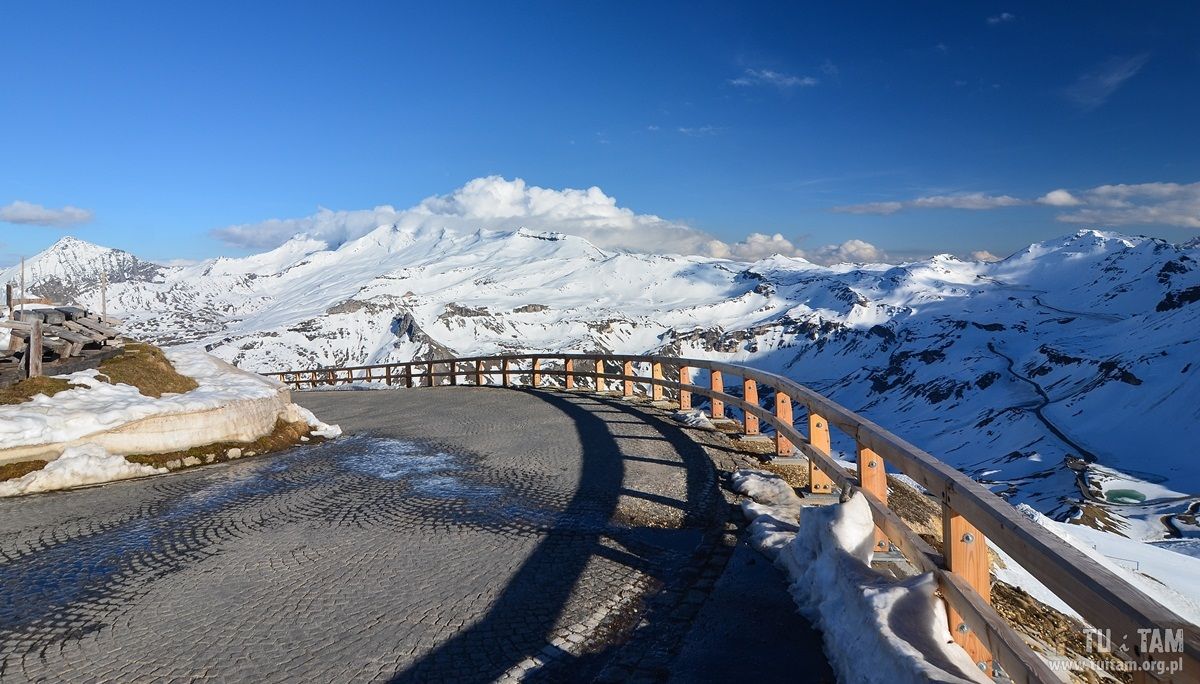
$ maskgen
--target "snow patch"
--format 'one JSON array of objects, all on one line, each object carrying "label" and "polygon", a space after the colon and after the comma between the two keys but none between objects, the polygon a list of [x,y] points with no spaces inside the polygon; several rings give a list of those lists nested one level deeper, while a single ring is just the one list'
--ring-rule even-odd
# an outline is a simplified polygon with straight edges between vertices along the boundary
[{"label": "snow patch", "polygon": [[12,480],[0,482],[0,497],[48,491],[163,473],[168,471],[164,468],[156,468],[148,465],[132,463],[119,456],[109,454],[101,447],[92,443],[67,448],[61,456],[41,469]]},{"label": "snow patch", "polygon": [[670,418],[689,427],[708,430],[716,430],[715,426],[701,410],[696,409],[690,410],[683,410],[675,412]]},{"label": "snow patch", "polygon": [[339,425],[333,425],[327,424],[321,421],[309,410],[297,404],[291,404],[288,409],[291,414],[291,420],[296,421],[302,421],[309,425],[312,429],[312,434],[330,439],[340,436],[342,431]]}]

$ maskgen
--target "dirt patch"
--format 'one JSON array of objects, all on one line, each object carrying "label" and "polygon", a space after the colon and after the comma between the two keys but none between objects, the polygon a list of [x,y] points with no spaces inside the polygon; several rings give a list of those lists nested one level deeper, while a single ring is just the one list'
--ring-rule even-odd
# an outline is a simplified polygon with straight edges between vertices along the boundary
[{"label": "dirt patch", "polygon": [[0,481],[18,478],[35,471],[42,469],[47,463],[47,461],[41,460],[31,460],[0,465]]},{"label": "dirt patch", "polygon": [[[157,454],[147,454],[131,455],[125,457],[127,461],[159,467],[166,467],[173,470],[194,465],[232,460],[228,454],[234,449],[239,450],[240,457],[278,452],[302,444],[316,444],[325,441],[323,437],[311,435],[311,427],[303,422],[286,422],[278,419],[273,432],[252,442],[221,442],[180,451]],[[183,463],[189,459],[196,459],[189,463]]]},{"label": "dirt patch", "polygon": [[804,464],[773,464],[769,462],[762,465],[763,469],[779,476],[786,482],[794,488],[807,488],[809,483],[808,465]]},{"label": "dirt patch", "polygon": [[18,404],[29,400],[39,394],[52,396],[58,393],[78,386],[72,385],[65,380],[49,377],[36,377],[25,379],[7,388],[0,388],[0,404]]},{"label": "dirt patch", "polygon": [[136,387],[142,395],[157,398],[168,393],[183,393],[196,389],[199,385],[193,379],[178,373],[159,347],[144,343],[129,342],[123,347],[121,353],[102,362],[99,367],[100,379],[115,384],[126,384]]}]

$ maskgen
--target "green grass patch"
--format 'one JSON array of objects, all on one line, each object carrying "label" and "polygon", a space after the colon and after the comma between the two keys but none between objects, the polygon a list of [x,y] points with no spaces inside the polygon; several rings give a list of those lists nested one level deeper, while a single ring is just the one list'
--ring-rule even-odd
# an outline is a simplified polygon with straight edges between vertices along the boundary
[{"label": "green grass patch", "polygon": [[18,404],[28,400],[39,394],[50,396],[77,386],[69,384],[66,380],[49,377],[37,377],[23,380],[7,388],[0,388],[0,404]]},{"label": "green grass patch", "polygon": [[158,398],[167,393],[183,393],[196,389],[199,385],[193,379],[178,373],[159,347],[144,343],[131,342],[124,345],[120,354],[102,361],[98,369],[102,379],[114,384],[126,384],[136,387],[142,395]]}]

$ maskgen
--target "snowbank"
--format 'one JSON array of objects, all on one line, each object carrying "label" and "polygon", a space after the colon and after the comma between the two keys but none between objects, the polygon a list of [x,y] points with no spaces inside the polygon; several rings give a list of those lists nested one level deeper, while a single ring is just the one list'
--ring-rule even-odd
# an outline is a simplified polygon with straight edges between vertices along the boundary
[{"label": "snowbank", "polygon": [[789,589],[801,612],[823,632],[828,659],[842,681],[888,684],[928,682],[960,683],[989,681],[950,636],[944,604],[935,595],[936,581],[930,572],[901,581],[874,571],[870,566],[874,541],[874,525],[867,500],[859,493],[841,505],[804,507],[790,486],[772,474],[740,469],[732,478],[733,489],[754,498],[755,504],[743,503],[743,510],[751,520],[751,541],[789,575]]},{"label": "snowbank", "polygon": [[120,456],[112,455],[93,443],[67,448],[59,458],[47,464],[43,469],[32,472],[16,479],[0,482],[0,497],[32,493],[164,473],[167,469],[132,463]]},{"label": "snowbank", "polygon": [[178,372],[194,379],[200,386],[184,394],[169,394],[156,398],[146,396],[130,385],[106,383],[96,378],[99,372],[94,369],[58,376],[83,388],[64,391],[50,397],[41,395],[21,404],[0,406],[0,449],[18,446],[69,442],[151,416],[200,412],[218,408],[237,400],[270,399],[279,394],[282,385],[257,375],[245,372],[197,350],[177,349],[164,352]]},{"label": "snowbank", "polygon": [[157,399],[141,394],[135,386],[101,382],[95,369],[59,376],[82,388],[63,391],[51,397],[41,395],[21,404],[0,407],[0,462],[55,458],[71,447],[92,443],[113,454],[126,455],[180,451],[217,442],[250,442],[273,432],[279,418],[289,422],[303,421],[313,427],[315,433],[326,438],[340,435],[340,428],[322,423],[310,412],[291,403],[289,390],[279,382],[242,370],[198,350],[176,349],[165,352],[177,371],[196,380],[198,388],[182,394],[167,394]]}]

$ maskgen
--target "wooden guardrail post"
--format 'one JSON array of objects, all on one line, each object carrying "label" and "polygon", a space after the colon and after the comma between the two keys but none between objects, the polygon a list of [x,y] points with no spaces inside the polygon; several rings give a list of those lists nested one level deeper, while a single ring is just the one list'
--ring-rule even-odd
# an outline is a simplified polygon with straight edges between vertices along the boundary
[{"label": "wooden guardrail post", "polygon": [[389,365],[385,367],[385,381],[388,386],[391,386],[393,383],[393,365]]},{"label": "wooden guardrail post", "polygon": [[532,358],[531,377],[531,384],[533,388],[538,388],[541,382],[540,363],[540,358],[536,357]]},{"label": "wooden guardrail post", "polygon": [[[680,410],[690,410],[692,407],[692,392],[682,388],[679,391],[679,400]],[[687,366],[680,366],[678,380],[679,384],[685,386],[691,384],[691,369]]]},{"label": "wooden guardrail post", "polygon": [[[858,443],[857,448],[857,468],[860,486],[864,490],[871,493],[885,505],[888,501],[888,490],[884,460],[880,456],[870,449]],[[880,528],[876,525],[874,552],[884,552],[888,550],[888,539]]]},{"label": "wooden guardrail post", "polygon": [[433,375],[436,364],[431,360],[426,364],[426,387],[434,387],[434,375]]},{"label": "wooden guardrail post", "polygon": [[661,362],[652,362],[651,367],[652,384],[651,385],[651,397],[653,401],[661,401],[663,398],[663,386],[659,383],[664,379],[663,370]]},{"label": "wooden guardrail post", "polygon": [[457,381],[458,361],[452,361],[449,363],[450,379],[450,384],[453,386],[458,384]]},{"label": "wooden guardrail post", "polygon": [[[715,392],[724,392],[724,384],[721,370],[710,370],[710,389]],[[725,417],[725,405],[723,400],[714,397],[710,399],[711,407],[711,417],[720,419]]]},{"label": "wooden guardrail post", "polygon": [[484,367],[484,361],[480,359],[475,361],[475,384],[478,386],[484,386],[484,375],[483,371]]},{"label": "wooden guardrail post", "polygon": [[623,396],[628,397],[633,397],[635,389],[634,381],[630,379],[634,374],[634,370],[632,361],[623,361],[622,373],[625,377],[623,384]]},{"label": "wooden guardrail post", "polygon": [[565,373],[564,380],[564,385],[566,390],[574,389],[575,384],[574,367],[574,359],[564,359],[564,369]]},{"label": "wooden guardrail post", "polygon": [[413,387],[412,366],[411,362],[405,364],[404,371],[405,387],[410,389]]},{"label": "wooden guardrail post", "polygon": [[[759,401],[757,387],[757,383],[754,379],[743,378],[743,398],[749,404],[757,406]],[[744,434],[749,435],[758,435],[760,427],[758,416],[747,410],[744,413]]]},{"label": "wooden guardrail post", "polygon": [[[828,456],[832,456],[830,433],[827,420],[810,409],[809,414],[809,441],[811,446]],[[832,492],[832,480],[816,464],[815,459],[809,458],[809,471],[810,491],[815,494],[828,494]]]},{"label": "wooden guardrail post", "polygon": [[[793,420],[793,410],[791,397],[776,388],[775,397],[775,407],[774,414],[779,421],[786,425],[791,425]],[[787,457],[791,455],[793,446],[790,440],[780,430],[776,430],[775,438],[776,456]]]},{"label": "wooden guardrail post", "polygon": [[[989,563],[986,540],[983,534],[944,502],[942,506],[943,522],[943,550],[947,569],[964,579],[980,596],[987,603],[991,602]],[[983,643],[967,626],[962,617],[948,600],[946,604],[949,626],[953,638],[963,648],[985,673],[992,673],[992,657]]]},{"label": "wooden guardrail post", "polygon": [[509,373],[510,365],[510,361],[508,358],[504,358],[501,363],[502,385],[505,387],[509,387],[510,383]]}]

